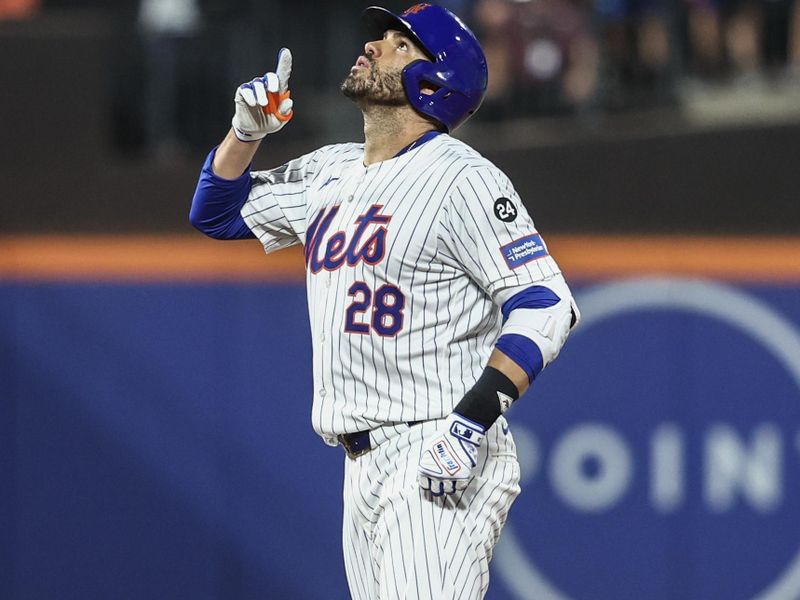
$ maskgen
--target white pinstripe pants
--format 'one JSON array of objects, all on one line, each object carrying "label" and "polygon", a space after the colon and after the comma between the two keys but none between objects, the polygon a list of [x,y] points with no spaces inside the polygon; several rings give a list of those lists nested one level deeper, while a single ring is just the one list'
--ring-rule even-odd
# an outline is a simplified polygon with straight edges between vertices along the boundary
[{"label": "white pinstripe pants", "polygon": [[373,450],[355,459],[345,458],[343,545],[346,573],[353,600],[470,600],[484,598],[489,582],[488,565],[510,507],[519,492],[519,467],[514,443],[503,417],[489,430],[480,450],[475,476],[465,491],[435,499],[420,489],[417,478],[417,468],[424,438],[435,431],[441,421],[429,421],[410,427],[404,424],[385,427],[371,434]]}]

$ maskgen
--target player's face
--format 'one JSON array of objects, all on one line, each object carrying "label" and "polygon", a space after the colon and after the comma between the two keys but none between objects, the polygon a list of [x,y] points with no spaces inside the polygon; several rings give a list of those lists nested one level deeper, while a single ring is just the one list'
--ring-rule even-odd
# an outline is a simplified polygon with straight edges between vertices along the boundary
[{"label": "player's face", "polygon": [[429,60],[419,47],[399,31],[387,30],[382,39],[365,43],[365,53],[357,59],[349,74],[342,84],[341,89],[345,96],[357,101],[390,106],[401,106],[408,103],[403,89],[401,73],[405,66],[415,60]]}]

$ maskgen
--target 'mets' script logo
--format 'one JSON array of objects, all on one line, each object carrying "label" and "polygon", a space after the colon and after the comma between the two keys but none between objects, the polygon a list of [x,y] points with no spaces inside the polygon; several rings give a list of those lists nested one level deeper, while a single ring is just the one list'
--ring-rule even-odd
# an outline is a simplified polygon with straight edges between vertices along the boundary
[{"label": "'mets' script logo", "polygon": [[358,216],[354,222],[357,226],[349,241],[345,231],[337,231],[331,235],[327,235],[332,223],[341,207],[337,205],[327,210],[322,208],[307,229],[305,252],[306,267],[314,274],[322,270],[334,271],[345,265],[354,266],[360,262],[372,265],[379,263],[385,255],[387,230],[384,225],[391,220],[391,216],[380,214],[383,205],[373,205],[363,214]]},{"label": "'mets' script logo", "polygon": [[407,9],[403,12],[401,16],[406,16],[418,13],[430,7],[432,5],[429,3],[419,3],[412,6]]}]

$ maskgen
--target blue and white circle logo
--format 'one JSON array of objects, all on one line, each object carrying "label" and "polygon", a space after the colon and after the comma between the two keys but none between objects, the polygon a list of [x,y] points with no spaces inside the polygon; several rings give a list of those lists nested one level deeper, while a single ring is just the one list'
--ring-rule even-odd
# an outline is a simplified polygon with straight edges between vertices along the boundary
[{"label": "blue and white circle logo", "polygon": [[584,319],[563,352],[569,358],[555,363],[536,385],[527,408],[511,417],[523,472],[523,493],[515,505],[495,553],[494,572],[503,587],[517,600],[788,600],[800,597],[800,333],[795,325],[758,298],[715,282],[675,279],[641,279],[593,287],[577,297]]}]

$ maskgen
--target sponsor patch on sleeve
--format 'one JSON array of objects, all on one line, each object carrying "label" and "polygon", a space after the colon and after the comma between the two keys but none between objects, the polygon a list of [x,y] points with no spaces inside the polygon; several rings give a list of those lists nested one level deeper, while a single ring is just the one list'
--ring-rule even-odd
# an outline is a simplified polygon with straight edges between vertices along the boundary
[{"label": "sponsor patch on sleeve", "polygon": [[526,236],[501,247],[500,249],[507,264],[512,270],[528,262],[550,255],[539,233]]}]

